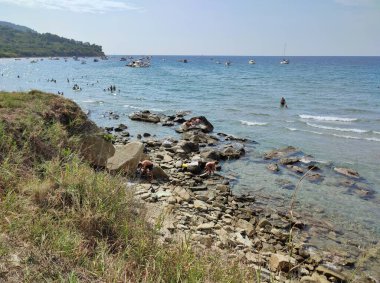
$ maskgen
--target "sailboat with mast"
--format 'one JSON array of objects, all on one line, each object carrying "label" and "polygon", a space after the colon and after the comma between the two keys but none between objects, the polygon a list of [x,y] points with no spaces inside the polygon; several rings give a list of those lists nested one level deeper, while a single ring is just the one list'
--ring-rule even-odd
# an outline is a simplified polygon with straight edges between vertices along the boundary
[{"label": "sailboat with mast", "polygon": [[285,57],[286,51],[286,42],[284,46],[284,51],[283,60],[279,62],[281,63],[279,64],[289,64],[289,60],[285,58],[287,57]]}]

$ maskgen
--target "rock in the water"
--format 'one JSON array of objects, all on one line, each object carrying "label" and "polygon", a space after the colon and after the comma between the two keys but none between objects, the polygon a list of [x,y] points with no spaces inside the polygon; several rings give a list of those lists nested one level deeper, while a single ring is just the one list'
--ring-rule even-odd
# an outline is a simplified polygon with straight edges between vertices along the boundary
[{"label": "rock in the water", "polygon": [[129,115],[129,118],[132,120],[148,122],[152,123],[156,123],[160,122],[161,119],[159,115],[151,113],[149,112],[151,111],[144,111],[140,112],[135,112]]},{"label": "rock in the water", "polygon": [[107,164],[107,160],[115,154],[115,149],[111,142],[106,140],[102,136],[96,135],[85,136],[81,137],[80,146],[80,151],[84,158],[88,161],[94,166],[105,167]]},{"label": "rock in the water", "polygon": [[294,165],[287,165],[287,168],[292,171],[296,173],[302,174],[306,171],[304,169],[298,166]]},{"label": "rock in the water", "polygon": [[273,163],[269,164],[266,166],[268,170],[275,172],[278,172],[279,170],[279,168],[277,164],[276,163]]},{"label": "rock in the water", "polygon": [[241,158],[239,157],[245,154],[245,152],[244,148],[242,145],[240,148],[236,148],[232,146],[226,146],[228,147],[224,148],[220,154],[221,155],[221,159],[225,160],[226,159],[236,159]]},{"label": "rock in the water", "polygon": [[342,282],[342,283],[347,281],[346,277],[341,273],[337,271],[331,269],[327,267],[321,265],[316,268],[316,270],[317,272],[322,273],[322,274],[327,276],[328,277],[333,277],[337,279],[339,281],[337,282]]},{"label": "rock in the water", "polygon": [[214,128],[212,124],[203,116],[199,116],[197,117],[193,117],[181,125],[179,129],[175,130],[178,132],[184,132],[192,130],[200,130],[205,133],[207,133],[212,132]]},{"label": "rock in the water", "polygon": [[220,160],[220,153],[218,151],[211,149],[207,149],[209,150],[205,150],[200,153],[202,154],[200,154],[203,159],[208,160],[218,160],[216,161]]},{"label": "rock in the water", "polygon": [[281,271],[288,272],[291,268],[295,266],[296,262],[297,261],[293,258],[287,255],[284,255],[276,253],[277,254],[272,254],[270,258],[269,265],[270,269],[275,272]]},{"label": "rock in the water", "polygon": [[352,178],[359,179],[360,177],[359,173],[356,171],[352,169],[348,168],[343,168],[335,167],[334,170],[335,171],[341,174]]},{"label": "rock in the water", "polygon": [[108,159],[107,164],[107,170],[112,173],[123,173],[129,175],[134,175],[136,171],[138,163],[141,159],[143,152],[144,147],[142,143],[138,142],[134,142],[124,145],[116,146],[115,149],[116,149],[115,153],[112,157]]},{"label": "rock in the water", "polygon": [[264,154],[264,159],[278,159],[286,156],[297,151],[297,150],[295,147],[289,146],[284,148],[273,150]]},{"label": "rock in the water", "polygon": [[290,157],[286,158],[282,158],[280,159],[280,163],[283,165],[287,165],[296,163],[300,161],[300,158],[296,157]]}]

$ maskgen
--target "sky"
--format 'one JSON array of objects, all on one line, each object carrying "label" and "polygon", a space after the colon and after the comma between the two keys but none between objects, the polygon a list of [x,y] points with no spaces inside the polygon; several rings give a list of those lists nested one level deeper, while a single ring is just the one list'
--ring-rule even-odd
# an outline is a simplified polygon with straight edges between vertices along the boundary
[{"label": "sky", "polygon": [[0,0],[0,20],[26,26],[42,33],[49,32],[65,37],[101,45],[105,54],[186,55],[214,55],[283,56],[285,43],[287,56],[380,56],[380,0]]}]

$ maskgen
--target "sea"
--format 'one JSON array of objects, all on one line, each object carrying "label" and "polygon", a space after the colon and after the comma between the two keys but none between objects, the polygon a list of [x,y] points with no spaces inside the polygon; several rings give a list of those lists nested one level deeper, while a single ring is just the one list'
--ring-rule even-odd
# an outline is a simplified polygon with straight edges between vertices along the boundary
[{"label": "sea", "polygon": [[[64,96],[77,102],[99,126],[115,126],[121,123],[126,124],[133,138],[146,132],[161,138],[178,137],[173,128],[140,122],[131,121],[128,117],[131,112],[143,110],[170,115],[180,111],[192,111],[188,117],[204,115],[213,125],[216,131],[255,141],[246,144],[246,155],[241,159],[222,163],[222,173],[234,180],[233,192],[255,194],[261,203],[270,209],[290,207],[297,186],[295,209],[300,215],[308,214],[333,227],[335,235],[326,238],[310,236],[309,241],[327,247],[337,245],[371,246],[379,242],[380,234],[380,57],[289,57],[290,65],[280,64],[281,57],[193,56],[152,56],[150,68],[129,68],[120,56],[109,56],[108,60],[99,60],[95,63],[94,58],[80,58],[79,62],[71,58],[55,60],[47,59],[0,59],[0,91],[25,91],[36,89],[54,93],[63,92]],[[283,169],[277,175],[268,171],[262,157],[264,152],[290,145],[296,147],[322,165],[323,180],[318,183],[300,180],[300,176]],[[351,189],[344,185],[346,178],[334,172],[333,167],[347,167],[358,171],[362,179],[351,182]],[[360,194],[360,186],[372,192],[369,198]],[[280,108],[280,97],[286,98],[287,108]],[[119,119],[110,119],[109,112],[119,115]],[[112,85],[117,86],[114,93],[107,89]],[[249,59],[254,59],[257,64],[248,64]],[[72,90],[75,83],[81,90]]]}]

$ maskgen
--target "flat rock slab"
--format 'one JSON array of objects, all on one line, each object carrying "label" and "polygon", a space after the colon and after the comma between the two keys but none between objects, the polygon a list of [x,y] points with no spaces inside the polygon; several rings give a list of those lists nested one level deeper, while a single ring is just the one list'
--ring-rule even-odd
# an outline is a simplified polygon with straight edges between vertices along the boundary
[{"label": "flat rock slab", "polygon": [[334,170],[335,171],[341,174],[352,178],[359,179],[360,177],[359,173],[352,169],[348,168],[343,168],[335,167]]},{"label": "flat rock slab", "polygon": [[194,191],[192,192],[197,191],[205,191],[207,190],[207,186],[193,186],[195,187],[190,187],[191,191]]},{"label": "flat rock slab", "polygon": [[133,142],[125,145],[117,146],[115,148],[115,153],[112,157],[108,159],[107,164],[107,170],[111,173],[121,173],[129,175],[134,175],[136,171],[138,163],[141,159],[143,155],[143,151],[144,145],[140,142]]}]

